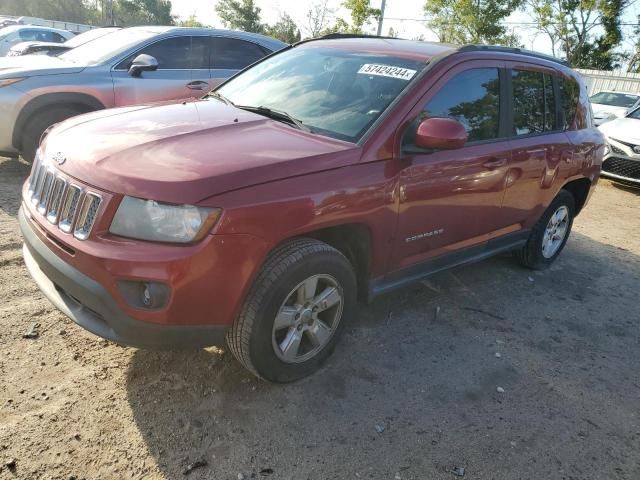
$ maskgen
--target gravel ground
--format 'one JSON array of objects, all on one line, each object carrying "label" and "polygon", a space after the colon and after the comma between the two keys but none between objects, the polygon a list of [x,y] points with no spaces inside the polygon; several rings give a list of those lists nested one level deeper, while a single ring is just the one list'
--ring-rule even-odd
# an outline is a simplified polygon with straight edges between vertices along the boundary
[{"label": "gravel ground", "polygon": [[[188,465],[203,460],[207,465],[192,470],[188,479],[454,479],[454,469],[466,479],[640,479],[640,193],[602,180],[587,209],[577,220],[568,247],[550,270],[536,273],[522,269],[508,255],[434,276],[429,281],[384,297],[363,308],[324,370],[300,383],[284,386],[264,384],[247,375],[228,353],[214,349],[185,353],[157,353],[116,346],[84,332],[52,308],[31,281],[21,259],[21,241],[16,219],[20,185],[28,174],[28,166],[14,160],[0,160],[0,464],[0,479],[183,479]],[[40,324],[38,339],[22,338],[34,321]]]}]

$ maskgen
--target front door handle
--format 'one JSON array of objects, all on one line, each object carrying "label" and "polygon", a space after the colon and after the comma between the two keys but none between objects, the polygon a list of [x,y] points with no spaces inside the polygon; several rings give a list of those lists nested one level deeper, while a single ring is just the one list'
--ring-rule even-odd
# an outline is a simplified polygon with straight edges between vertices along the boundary
[{"label": "front door handle", "polygon": [[203,90],[207,88],[209,86],[208,82],[204,81],[192,81],[185,86],[191,90]]},{"label": "front door handle", "polygon": [[493,170],[501,167],[506,165],[507,161],[506,159],[502,158],[503,159],[496,158],[492,158],[482,163],[483,167],[489,170]]}]

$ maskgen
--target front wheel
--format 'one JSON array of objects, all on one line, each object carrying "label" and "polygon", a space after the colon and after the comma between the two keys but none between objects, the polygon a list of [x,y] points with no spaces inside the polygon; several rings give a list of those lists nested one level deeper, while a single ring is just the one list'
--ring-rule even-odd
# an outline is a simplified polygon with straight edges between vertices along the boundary
[{"label": "front wheel", "polygon": [[80,111],[72,107],[58,106],[48,110],[40,111],[34,115],[32,119],[28,121],[25,126],[22,138],[22,156],[27,162],[32,163],[39,145],[43,133],[51,126],[62,121],[80,114]]},{"label": "front wheel", "polygon": [[543,269],[548,267],[558,256],[564,247],[569,236],[575,215],[575,201],[573,195],[565,190],[561,190],[544,213],[538,222],[533,228],[525,246],[516,253],[518,259],[524,266],[534,269]]},{"label": "front wheel", "polygon": [[259,377],[275,382],[288,382],[297,380],[313,373],[332,352],[344,328],[346,320],[352,316],[355,310],[356,288],[355,272],[347,258],[334,248],[318,240],[302,238],[287,242],[275,250],[269,257],[258,275],[238,317],[227,333],[227,344],[234,355],[246,368]]}]

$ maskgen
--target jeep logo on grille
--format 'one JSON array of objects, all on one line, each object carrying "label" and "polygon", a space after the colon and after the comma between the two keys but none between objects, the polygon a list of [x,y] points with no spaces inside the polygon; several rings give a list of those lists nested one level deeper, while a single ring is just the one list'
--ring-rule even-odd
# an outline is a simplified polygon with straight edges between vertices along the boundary
[{"label": "jeep logo on grille", "polygon": [[61,152],[56,152],[58,153],[54,154],[52,158],[54,162],[55,162],[59,165],[65,164],[66,158]]}]

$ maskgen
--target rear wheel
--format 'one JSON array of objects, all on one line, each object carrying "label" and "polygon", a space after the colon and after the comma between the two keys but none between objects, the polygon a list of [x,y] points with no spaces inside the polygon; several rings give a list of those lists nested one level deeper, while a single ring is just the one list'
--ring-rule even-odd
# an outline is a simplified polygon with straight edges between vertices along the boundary
[{"label": "rear wheel", "polygon": [[575,202],[573,194],[562,189],[534,227],[525,246],[520,250],[516,252],[517,257],[523,265],[533,269],[543,269],[551,265],[563,249],[570,234],[575,214]]},{"label": "rear wheel", "polygon": [[72,117],[83,113],[77,109],[70,107],[61,107],[54,107],[49,110],[41,111],[37,112],[26,124],[22,138],[22,155],[25,160],[30,163],[34,160],[36,152],[39,146],[40,140],[46,129],[55,124]]},{"label": "rear wheel", "polygon": [[339,251],[324,243],[311,239],[296,239],[281,246],[270,255],[257,277],[240,314],[228,332],[227,343],[234,356],[248,369],[261,378],[275,382],[290,382],[304,377],[314,372],[332,352],[344,328],[345,322],[353,313],[355,308],[356,288],[355,274],[350,263]]}]

